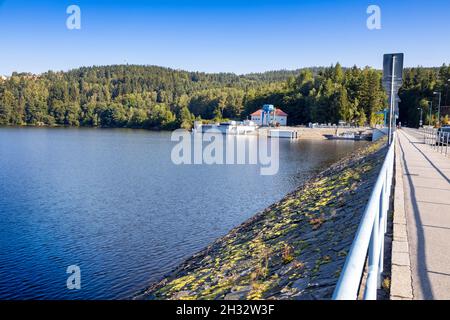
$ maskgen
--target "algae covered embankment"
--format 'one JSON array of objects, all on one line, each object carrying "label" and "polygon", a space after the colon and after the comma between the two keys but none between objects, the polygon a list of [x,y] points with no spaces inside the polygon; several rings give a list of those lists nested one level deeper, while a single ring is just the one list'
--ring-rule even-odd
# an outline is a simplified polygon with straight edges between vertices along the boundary
[{"label": "algae covered embankment", "polygon": [[331,297],[352,242],[362,214],[386,153],[385,139],[361,149],[350,157],[340,161],[307,182],[283,199],[253,217],[184,262],[162,280],[154,284],[137,298],[152,299],[327,299]]}]

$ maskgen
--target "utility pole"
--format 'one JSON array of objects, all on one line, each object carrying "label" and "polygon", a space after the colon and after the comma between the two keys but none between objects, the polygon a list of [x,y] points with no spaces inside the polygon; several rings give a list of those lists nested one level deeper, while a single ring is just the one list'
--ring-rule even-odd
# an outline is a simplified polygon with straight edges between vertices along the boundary
[{"label": "utility pole", "polygon": [[423,109],[421,108],[417,108],[417,110],[420,110],[420,118],[419,127],[422,127],[423,123],[422,117],[423,115]]},{"label": "utility pole", "polygon": [[441,92],[439,91],[440,92],[435,92],[432,94],[437,95],[439,96],[438,109],[438,117],[437,121],[439,126],[440,124],[440,116],[441,100]]},{"label": "utility pole", "polygon": [[395,105],[394,100],[395,102],[394,92],[395,72],[395,62],[396,58],[395,54],[392,58],[392,78],[391,82],[390,109],[390,115],[389,134],[389,146],[392,142],[393,134],[393,118]]}]

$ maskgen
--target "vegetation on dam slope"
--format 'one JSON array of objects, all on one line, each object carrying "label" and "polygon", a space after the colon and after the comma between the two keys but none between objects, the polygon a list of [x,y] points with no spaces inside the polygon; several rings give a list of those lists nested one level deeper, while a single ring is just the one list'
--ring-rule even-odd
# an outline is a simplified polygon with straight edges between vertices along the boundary
[{"label": "vegetation on dam slope", "polygon": [[386,153],[385,139],[360,150],[351,156],[337,163],[309,181],[277,203],[250,219],[187,260],[161,281],[153,285],[138,298],[154,299],[326,299],[331,297],[352,242],[361,217]]}]

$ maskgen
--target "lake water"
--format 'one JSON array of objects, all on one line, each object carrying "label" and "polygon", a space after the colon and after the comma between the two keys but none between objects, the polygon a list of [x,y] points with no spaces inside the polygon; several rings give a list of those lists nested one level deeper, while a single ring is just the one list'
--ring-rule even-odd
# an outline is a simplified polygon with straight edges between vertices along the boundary
[{"label": "lake water", "polygon": [[[261,176],[259,166],[249,165],[219,166],[173,165],[170,155],[175,143],[170,141],[170,133],[134,130],[20,128],[0,128],[0,299],[127,299],[160,278],[189,256],[296,188],[305,179],[361,146],[361,142],[337,141],[280,141],[280,172],[273,176]],[[81,290],[68,290],[66,285],[68,265],[78,265],[81,270]]]}]

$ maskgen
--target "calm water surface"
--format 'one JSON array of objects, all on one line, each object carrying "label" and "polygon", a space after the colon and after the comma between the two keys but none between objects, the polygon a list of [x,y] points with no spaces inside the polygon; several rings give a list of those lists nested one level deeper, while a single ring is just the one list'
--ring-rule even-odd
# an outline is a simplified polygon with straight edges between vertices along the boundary
[{"label": "calm water surface", "polygon": [[[168,272],[185,258],[206,246],[210,242],[293,190],[308,177],[361,146],[359,142],[327,141],[280,141],[280,172],[273,176],[261,176],[259,166],[177,166],[172,164],[170,156],[174,143],[170,141],[170,134],[135,130],[16,128],[0,128],[0,299],[105,299],[128,298]],[[81,269],[81,290],[69,291],[66,287],[68,265],[78,265]]]}]

